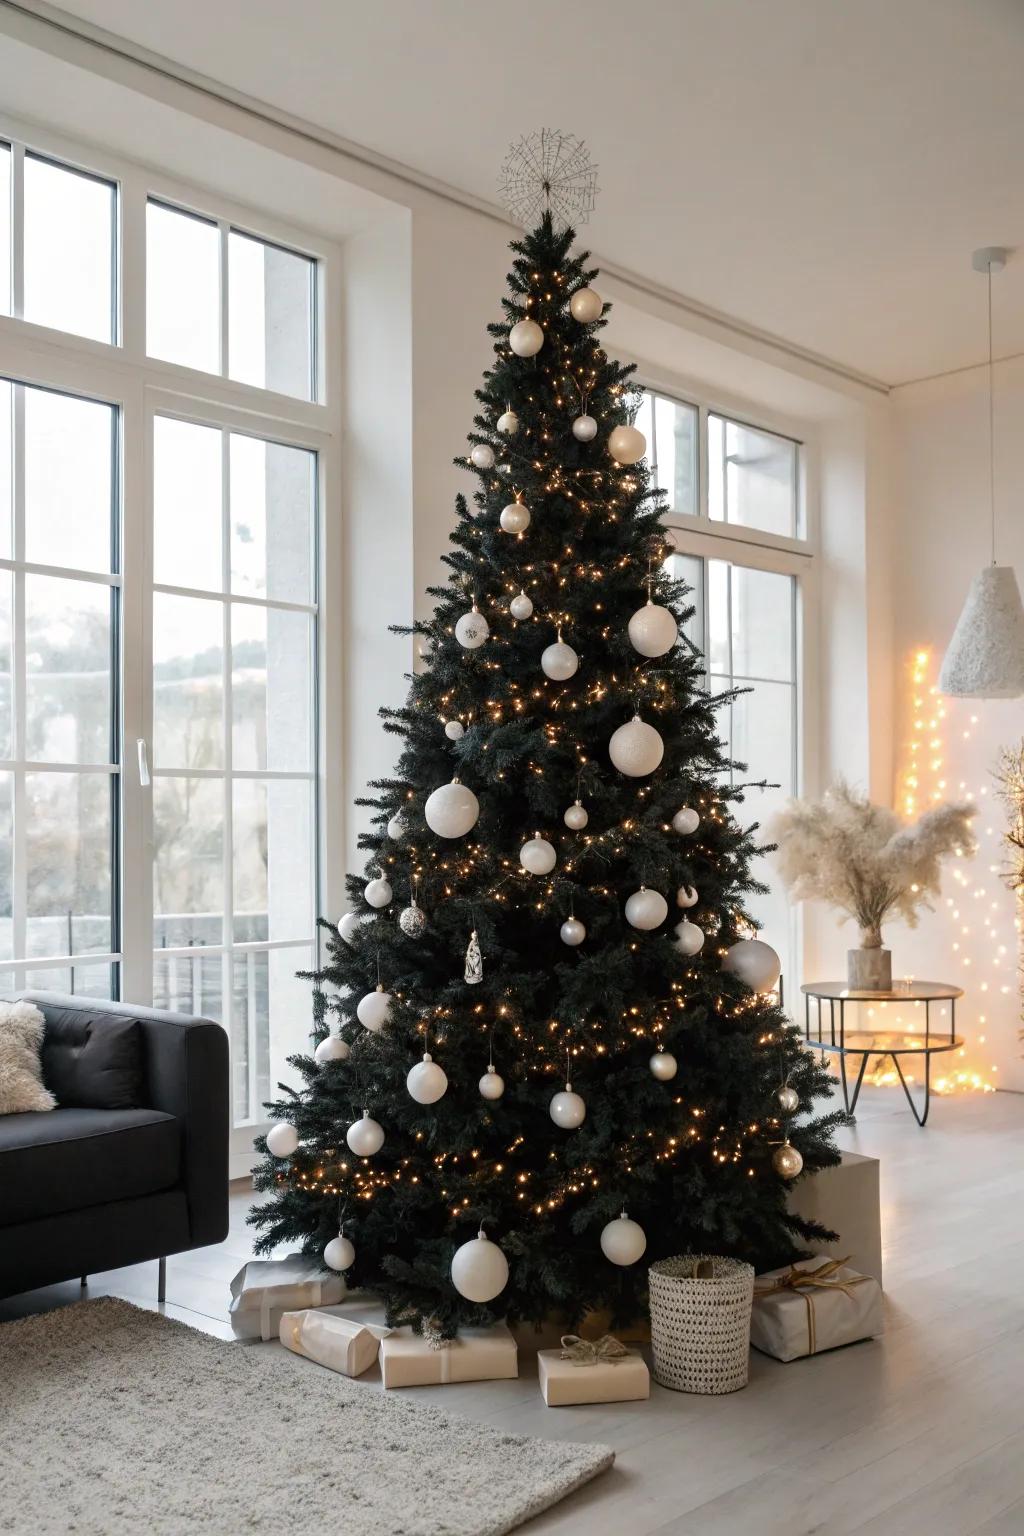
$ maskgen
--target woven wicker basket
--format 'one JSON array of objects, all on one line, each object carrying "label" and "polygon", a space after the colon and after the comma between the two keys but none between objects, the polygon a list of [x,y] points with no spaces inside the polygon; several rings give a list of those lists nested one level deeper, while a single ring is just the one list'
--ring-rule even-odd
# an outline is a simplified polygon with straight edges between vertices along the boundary
[{"label": "woven wicker basket", "polygon": [[654,1376],[660,1384],[675,1390],[704,1394],[725,1394],[747,1385],[754,1270],[749,1264],[719,1256],[685,1255],[658,1261],[649,1268],[649,1289]]}]

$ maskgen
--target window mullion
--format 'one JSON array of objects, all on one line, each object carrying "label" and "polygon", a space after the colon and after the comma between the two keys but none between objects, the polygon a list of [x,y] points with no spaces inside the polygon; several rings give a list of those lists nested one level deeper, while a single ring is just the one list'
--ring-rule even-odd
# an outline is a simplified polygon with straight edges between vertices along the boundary
[{"label": "window mullion", "polygon": [[[27,947],[27,790],[24,764],[27,754],[25,592],[25,571],[17,564],[13,574],[12,633],[13,752],[15,767],[13,777],[12,920],[12,954],[16,957],[25,956]],[[22,384],[13,387],[13,550],[16,562],[23,562],[25,553],[25,392]],[[24,985],[24,972],[18,971],[17,984]]]},{"label": "window mullion", "polygon": [[12,159],[12,241],[11,260],[12,304],[11,313],[13,317],[21,319],[24,315],[24,145],[13,141],[11,145]]},{"label": "window mullion", "polygon": [[[223,795],[223,950],[221,958],[221,1020],[228,1034],[233,1057],[235,1037],[233,973],[234,907],[233,871],[234,863],[233,801],[233,712],[232,677],[232,633],[230,593],[231,581],[231,483],[230,432],[224,428],[221,433],[222,630],[222,730],[224,773]],[[248,1082],[246,1116],[251,1112],[253,1097],[255,1036],[247,1018]],[[226,249],[226,237],[222,226],[222,240]]]},{"label": "window mullion", "polygon": [[229,315],[229,239],[230,225],[221,219],[218,224],[220,241],[219,252],[219,264],[220,280],[219,286],[220,308],[220,373],[225,378],[230,378],[230,357],[229,344],[230,338]]}]

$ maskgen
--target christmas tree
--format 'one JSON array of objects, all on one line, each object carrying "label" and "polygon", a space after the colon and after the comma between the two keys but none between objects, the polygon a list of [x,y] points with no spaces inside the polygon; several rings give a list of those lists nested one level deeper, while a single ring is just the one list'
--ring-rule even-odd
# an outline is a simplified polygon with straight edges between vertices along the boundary
[{"label": "christmas tree", "polygon": [[610,1310],[616,1322],[643,1312],[648,1261],[687,1250],[733,1254],[763,1266],[786,1261],[814,1230],[786,1213],[788,1180],[837,1161],[830,1135],[841,1115],[811,1115],[829,1081],[777,1004],[775,953],[756,940],[742,903],[754,891],[755,828],[741,825],[743,790],[731,787],[700,657],[682,636],[686,589],[667,575],[662,498],[651,482],[642,435],[631,425],[641,393],[600,344],[606,310],[572,234],[545,213],[516,253],[466,456],[457,461],[476,478],[472,507],[462,496],[432,620],[415,626],[425,664],[401,710],[380,712],[402,745],[395,778],[376,783],[365,876],[348,878],[353,910],[327,932],[327,964],[313,976],[313,1055],[292,1060],[306,1086],[268,1106],[274,1119],[256,1184],[273,1197],[251,1213],[261,1252],[294,1240],[387,1301],[390,1317],[453,1332],[461,1324]]}]

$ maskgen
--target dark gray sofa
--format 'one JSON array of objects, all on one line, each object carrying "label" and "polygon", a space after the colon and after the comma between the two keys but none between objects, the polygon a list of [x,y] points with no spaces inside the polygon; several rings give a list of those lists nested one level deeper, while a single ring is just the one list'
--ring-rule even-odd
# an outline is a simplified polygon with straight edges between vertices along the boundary
[{"label": "dark gray sofa", "polygon": [[[126,1020],[137,1020],[142,1073],[135,1092],[136,1107],[59,1107],[53,1110],[0,1116],[0,1297],[222,1241],[228,1229],[229,1076],[227,1035],[220,1025],[201,1019],[122,1004],[47,993],[26,992],[19,995],[39,1006],[47,1022],[42,1053],[46,1077],[47,1039],[61,1031],[60,1084],[69,1100],[103,1098],[103,1031],[124,1031]],[[75,1071],[85,1074],[88,1045],[91,1075],[81,1094],[75,1094]],[[115,1101],[126,1096],[112,1079],[109,1096]]]}]

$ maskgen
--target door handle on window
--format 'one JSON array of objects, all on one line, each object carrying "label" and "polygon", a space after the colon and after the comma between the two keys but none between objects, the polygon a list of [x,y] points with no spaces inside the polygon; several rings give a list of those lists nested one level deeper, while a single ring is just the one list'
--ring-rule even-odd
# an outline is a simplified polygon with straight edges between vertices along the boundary
[{"label": "door handle on window", "polygon": [[139,738],[137,742],[139,782],[141,787],[148,787],[151,782],[148,760],[147,747],[145,739]]}]

